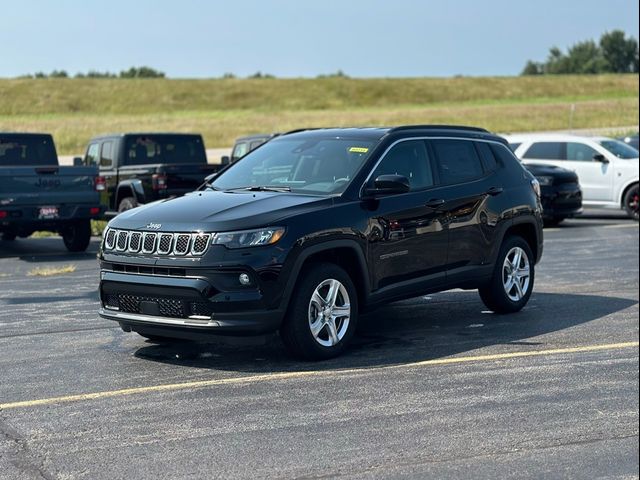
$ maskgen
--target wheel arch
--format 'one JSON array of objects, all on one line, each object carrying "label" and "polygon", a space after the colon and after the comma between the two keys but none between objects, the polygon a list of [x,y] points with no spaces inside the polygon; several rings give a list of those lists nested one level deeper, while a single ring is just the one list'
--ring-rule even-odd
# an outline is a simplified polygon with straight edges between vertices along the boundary
[{"label": "wheel arch", "polygon": [[538,230],[536,223],[532,220],[530,221],[526,220],[510,225],[505,231],[501,240],[501,244],[510,236],[520,236],[527,242],[534,256],[535,264],[539,261],[541,254],[540,240]]},{"label": "wheel arch", "polygon": [[333,263],[344,269],[350,277],[355,285],[360,306],[366,305],[369,295],[368,270],[364,253],[358,243],[354,240],[344,240],[329,241],[306,248],[297,257],[288,277],[283,296],[283,306],[286,311],[288,307],[296,284],[304,269],[315,263]]},{"label": "wheel arch", "polygon": [[639,182],[637,178],[633,180],[628,182],[621,190],[621,194],[619,198],[619,202],[618,203],[620,204],[621,208],[624,208],[624,203],[625,197],[630,189],[635,186],[638,186]]},{"label": "wheel arch", "polygon": [[138,203],[142,204],[145,203],[145,197],[144,190],[142,186],[142,182],[138,179],[131,180],[126,180],[120,183],[117,188],[116,192],[115,205],[116,210],[123,198],[130,197],[134,197]]}]

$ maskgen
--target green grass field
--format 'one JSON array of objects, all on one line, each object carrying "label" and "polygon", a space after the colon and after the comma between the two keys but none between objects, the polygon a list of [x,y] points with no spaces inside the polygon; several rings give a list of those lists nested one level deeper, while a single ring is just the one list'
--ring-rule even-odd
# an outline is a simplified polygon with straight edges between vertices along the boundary
[{"label": "green grass field", "polygon": [[[443,123],[475,125],[502,132],[626,126],[638,124],[638,75],[600,75],[596,76],[484,77],[388,79],[359,79],[337,78],[311,79],[220,79],[198,80],[160,79],[0,79],[0,131],[42,131],[54,134],[59,154],[81,153],[90,137],[101,133],[121,131],[164,131],[201,132],[209,148],[229,146],[236,137],[251,133],[281,131],[304,127],[380,125],[392,125],[412,123]],[[570,124],[572,103],[576,109]]]}]

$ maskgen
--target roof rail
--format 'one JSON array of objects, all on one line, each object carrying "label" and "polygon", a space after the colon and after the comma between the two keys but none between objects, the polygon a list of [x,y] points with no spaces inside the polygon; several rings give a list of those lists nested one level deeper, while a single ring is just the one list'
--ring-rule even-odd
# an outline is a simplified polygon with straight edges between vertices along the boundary
[{"label": "roof rail", "polygon": [[455,130],[470,131],[484,133],[490,133],[489,131],[483,128],[466,126],[458,125],[405,125],[407,126],[402,126],[391,128],[388,133],[399,131],[417,129],[441,130],[445,129],[450,130]]},{"label": "roof rail", "polygon": [[314,130],[318,130],[321,128],[319,127],[314,127],[310,128],[301,128],[288,131],[281,134],[279,135],[281,136],[296,133],[306,131]]}]

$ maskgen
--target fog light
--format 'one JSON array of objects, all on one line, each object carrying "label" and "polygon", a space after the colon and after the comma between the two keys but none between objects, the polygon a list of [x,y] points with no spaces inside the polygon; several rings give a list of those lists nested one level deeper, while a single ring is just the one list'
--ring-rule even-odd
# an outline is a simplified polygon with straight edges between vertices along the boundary
[{"label": "fog light", "polygon": [[241,285],[245,286],[250,285],[251,281],[251,280],[248,274],[244,273],[243,273],[239,275],[239,281]]}]

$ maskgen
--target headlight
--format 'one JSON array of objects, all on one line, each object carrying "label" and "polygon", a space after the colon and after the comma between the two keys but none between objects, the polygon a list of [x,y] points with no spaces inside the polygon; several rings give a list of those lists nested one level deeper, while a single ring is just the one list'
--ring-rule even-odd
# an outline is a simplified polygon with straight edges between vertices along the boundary
[{"label": "headlight", "polygon": [[548,186],[553,185],[554,179],[554,177],[550,176],[536,176],[536,178],[540,184],[540,185],[544,186]]},{"label": "headlight", "polygon": [[215,234],[212,239],[212,243],[218,245],[223,245],[228,248],[240,248],[256,246],[272,245],[278,241],[284,235],[285,229],[281,227],[270,227],[270,228],[221,233]]}]

